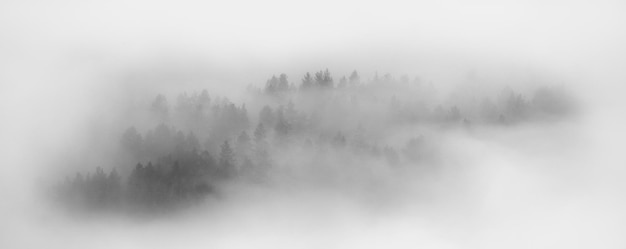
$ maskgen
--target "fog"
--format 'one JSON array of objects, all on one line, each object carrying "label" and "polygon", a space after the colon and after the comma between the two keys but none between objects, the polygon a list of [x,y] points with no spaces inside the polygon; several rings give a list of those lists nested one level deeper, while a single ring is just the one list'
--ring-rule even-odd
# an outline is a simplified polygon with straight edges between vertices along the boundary
[{"label": "fog", "polygon": [[[626,65],[626,5],[619,1],[457,1],[426,2],[320,1],[307,3],[288,1],[233,1],[226,3],[186,1],[0,1],[0,210],[0,248],[417,248],[624,248],[626,193],[623,147],[626,140],[623,91]],[[95,190],[76,183],[76,173],[96,182],[98,166],[108,175],[115,169],[121,182],[115,201],[106,189],[106,201],[90,199]],[[179,170],[197,162],[201,162],[196,176]],[[154,163],[153,178],[136,173]],[[310,72],[312,87],[302,82]]]}]

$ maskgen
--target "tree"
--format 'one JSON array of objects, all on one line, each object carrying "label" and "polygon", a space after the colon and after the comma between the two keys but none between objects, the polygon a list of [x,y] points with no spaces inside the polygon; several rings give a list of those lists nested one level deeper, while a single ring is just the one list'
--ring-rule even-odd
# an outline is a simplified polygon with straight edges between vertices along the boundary
[{"label": "tree", "polygon": [[266,136],[266,132],[262,122],[259,122],[254,132],[254,135],[255,141],[257,144],[264,141]]},{"label": "tree", "polygon": [[211,99],[209,94],[207,90],[205,88],[201,93],[198,98],[198,104],[201,110],[204,111],[208,110],[210,106]]},{"label": "tree", "polygon": [[339,88],[343,88],[347,86],[347,82],[348,82],[346,77],[344,75],[341,79],[340,77],[340,81],[338,85]]},{"label": "tree", "polygon": [[121,195],[121,178],[115,168],[109,173],[109,174],[106,180],[107,184],[107,196],[108,201],[112,204],[114,204],[120,201]]},{"label": "tree", "polygon": [[525,116],[527,109],[527,103],[521,94],[516,94],[513,92],[511,92],[508,97],[505,104],[505,110],[509,117],[512,117],[518,119],[525,117]]},{"label": "tree", "polygon": [[188,152],[192,151],[196,151],[200,147],[198,138],[197,138],[193,132],[189,132],[185,138],[185,150]]},{"label": "tree", "polygon": [[240,130],[241,129],[248,129],[249,127],[249,120],[246,106],[247,105],[243,104],[242,105],[239,112],[239,117],[238,122]]},{"label": "tree", "polygon": [[102,168],[97,166],[94,176],[90,179],[91,189],[91,201],[100,208],[105,203],[107,195],[107,177]]},{"label": "tree", "polygon": [[235,162],[234,153],[228,141],[227,140],[222,144],[221,148],[220,157],[219,162],[220,160],[220,176],[228,178],[234,176],[235,170]]},{"label": "tree", "polygon": [[315,82],[318,87],[323,88],[333,88],[333,79],[328,69],[324,70],[326,71],[320,71],[316,73],[315,74]]},{"label": "tree", "polygon": [[271,78],[266,81],[266,84],[265,89],[266,93],[273,94],[279,90],[279,80],[274,74]]},{"label": "tree", "polygon": [[175,147],[176,143],[175,137],[176,131],[175,131],[162,123],[156,127],[152,133],[147,133],[145,141],[149,156],[157,156],[164,155],[171,152]]},{"label": "tree", "polygon": [[459,121],[461,118],[461,114],[459,108],[456,106],[452,106],[449,112],[449,116],[448,117],[450,121]]},{"label": "tree", "polygon": [[349,78],[349,82],[351,85],[355,85],[360,83],[360,77],[355,69],[351,74]]},{"label": "tree", "polygon": [[237,141],[237,145],[236,143],[237,150],[239,157],[244,157],[248,155],[250,150],[250,138],[246,131],[242,131],[240,135],[238,136]]},{"label": "tree", "polygon": [[137,131],[134,127],[129,127],[124,133],[121,140],[122,145],[126,151],[128,151],[133,157],[138,158],[139,157],[142,151],[143,145],[143,139],[141,135]]},{"label": "tree", "polygon": [[301,84],[300,89],[304,89],[304,90],[312,88],[314,86],[314,82],[312,77],[310,73],[308,71],[304,76]]},{"label": "tree", "polygon": [[129,191],[131,196],[134,200],[137,200],[141,198],[142,192],[144,185],[144,166],[140,163],[138,163],[133,170],[128,180]]},{"label": "tree", "polygon": [[274,113],[270,107],[266,105],[266,106],[263,107],[259,114],[259,118],[260,122],[270,126],[274,125],[275,120],[275,116]]},{"label": "tree", "polygon": [[287,107],[285,111],[285,117],[290,123],[294,123],[294,122],[297,117],[297,111],[295,110],[295,106],[293,102],[290,100],[287,105]]},{"label": "tree", "polygon": [[166,122],[168,118],[169,110],[169,106],[167,100],[165,96],[161,94],[159,94],[159,96],[158,94],[153,102],[152,101],[151,109],[158,121],[162,122]]},{"label": "tree", "polygon": [[281,91],[288,91],[289,87],[289,84],[287,79],[287,75],[283,73],[279,77],[278,90]]},{"label": "tree", "polygon": [[250,138],[247,133],[246,131],[242,131],[240,135],[238,136],[237,141],[237,145],[240,146],[244,146],[248,144],[250,140]]},{"label": "tree", "polygon": [[267,80],[265,88],[266,93],[272,94],[276,94],[281,92],[285,92],[289,90],[289,83],[287,79],[287,75],[283,73],[278,78],[274,75],[268,80]]},{"label": "tree", "polygon": [[345,147],[346,143],[346,139],[344,135],[340,132],[339,131],[333,139],[332,143],[337,147]]},{"label": "tree", "polygon": [[261,173],[266,169],[269,168],[271,164],[270,156],[268,150],[268,145],[266,141],[266,131],[262,123],[259,123],[256,128],[254,133],[255,139],[254,156],[255,161],[255,165],[257,165],[257,175],[262,175],[265,173]]},{"label": "tree", "polygon": [[276,134],[279,138],[283,138],[288,135],[288,134],[290,130],[290,126],[284,115],[283,106],[280,106],[277,111],[277,119],[275,127]]}]

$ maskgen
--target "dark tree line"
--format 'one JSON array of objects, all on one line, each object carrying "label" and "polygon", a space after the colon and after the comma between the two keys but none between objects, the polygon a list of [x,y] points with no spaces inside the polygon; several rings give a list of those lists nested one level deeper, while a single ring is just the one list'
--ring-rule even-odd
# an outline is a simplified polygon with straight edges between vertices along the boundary
[{"label": "dark tree line", "polygon": [[103,168],[98,167],[93,175],[88,173],[84,177],[83,173],[77,173],[73,179],[68,179],[58,187],[60,197],[72,205],[91,208],[102,208],[117,207],[121,204],[132,207],[145,207],[150,208],[169,207],[198,200],[205,196],[214,192],[216,184],[234,178],[239,173],[235,163],[235,153],[227,140],[222,145],[217,160],[206,150],[200,153],[195,149],[176,152],[160,158],[157,162],[138,163],[134,166],[127,177],[122,177],[115,168],[105,175]]}]

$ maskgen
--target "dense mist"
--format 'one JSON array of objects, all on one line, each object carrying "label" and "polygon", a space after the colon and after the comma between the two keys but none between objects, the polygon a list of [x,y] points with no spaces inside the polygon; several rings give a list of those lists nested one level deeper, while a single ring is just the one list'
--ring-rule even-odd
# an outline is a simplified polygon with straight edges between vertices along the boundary
[{"label": "dense mist", "polygon": [[621,248],[625,246],[626,216],[624,144],[626,140],[623,97],[626,61],[625,5],[618,1],[433,2],[365,1],[298,3],[288,1],[213,3],[136,0],[96,2],[54,1],[7,1],[0,3],[0,214],[0,248],[418,248]]}]

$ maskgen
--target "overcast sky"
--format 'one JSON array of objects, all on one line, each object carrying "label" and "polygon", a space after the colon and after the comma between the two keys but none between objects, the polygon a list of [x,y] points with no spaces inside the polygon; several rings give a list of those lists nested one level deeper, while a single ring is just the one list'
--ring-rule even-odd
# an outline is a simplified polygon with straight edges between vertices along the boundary
[{"label": "overcast sky", "polygon": [[160,52],[202,56],[224,68],[234,69],[268,67],[268,71],[280,70],[293,64],[310,64],[314,67],[337,67],[345,61],[354,63],[366,70],[390,71],[411,70],[414,65],[439,63],[433,58],[427,63],[419,58],[435,55],[443,61],[452,57],[456,60],[509,61],[541,67],[555,67],[560,70],[577,71],[605,60],[618,60],[624,52],[625,30],[623,32],[625,4],[621,1],[395,1],[222,1],[131,1],[3,1],[0,10],[0,27],[3,37],[0,46],[6,60],[33,56],[43,59],[52,56],[88,56],[123,59]]}]

